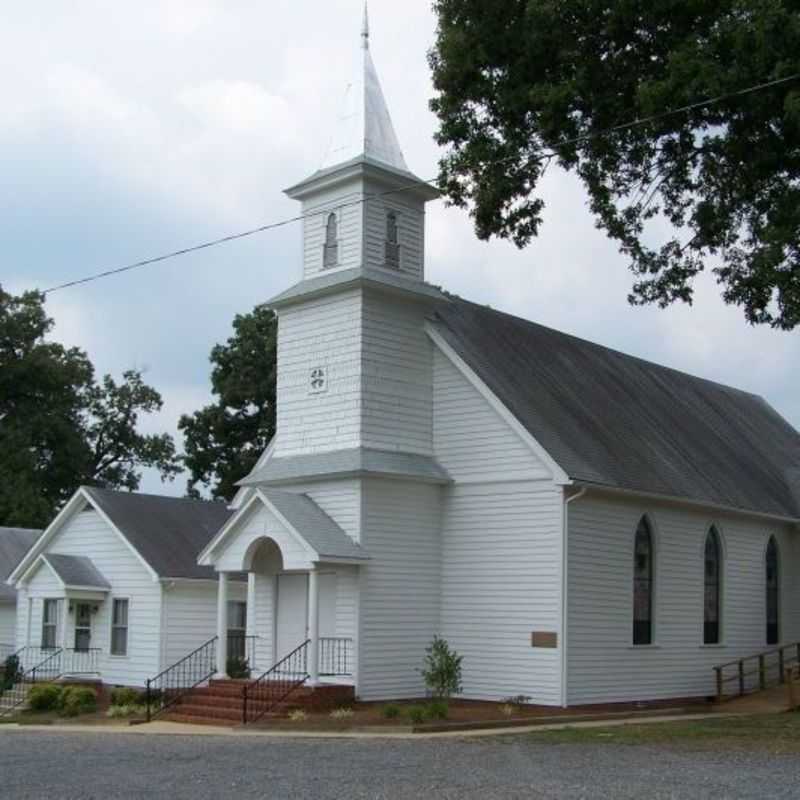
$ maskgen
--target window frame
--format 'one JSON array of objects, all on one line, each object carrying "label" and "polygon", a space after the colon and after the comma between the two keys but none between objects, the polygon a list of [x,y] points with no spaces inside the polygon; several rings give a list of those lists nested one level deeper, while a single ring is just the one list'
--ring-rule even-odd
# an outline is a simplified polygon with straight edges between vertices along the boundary
[{"label": "window frame", "polygon": [[[384,265],[387,269],[400,270],[401,262],[400,227],[400,216],[395,210],[391,209],[386,212],[384,220],[385,224],[384,235]],[[394,235],[393,239],[389,236],[392,231]]]},{"label": "window frame", "polygon": [[[702,642],[703,646],[715,647],[723,644],[724,622],[724,577],[725,551],[720,527],[713,523],[707,527],[702,550],[703,592],[703,621]],[[709,610],[708,597],[709,581],[707,551],[709,542],[713,538],[716,554],[716,581],[710,585],[715,586],[716,626],[716,636],[712,641],[709,637],[709,626],[715,623],[709,621],[707,614]]]},{"label": "window frame", "polygon": [[[652,647],[656,646],[655,631],[655,620],[656,554],[657,550],[655,529],[650,516],[645,513],[638,520],[633,539],[632,578],[631,583],[632,595],[631,642],[634,648]],[[641,636],[641,625],[637,630],[637,585],[640,580],[648,580],[648,600],[647,637],[645,642]],[[646,579],[637,577],[637,548],[642,525],[648,534],[649,552],[649,564],[648,575]]]},{"label": "window frame", "polygon": [[[765,610],[764,620],[765,626],[765,642],[767,646],[779,645],[781,641],[781,554],[777,539],[774,534],[770,534],[768,538],[764,556]],[[769,572],[770,568],[769,561],[771,548],[774,553],[775,559],[775,568],[774,587],[770,586]],[[774,591],[775,623],[770,623],[770,595]],[[774,628],[774,636],[770,636],[773,632],[770,628]]]},{"label": "window frame", "polygon": [[[41,650],[57,649],[58,645],[60,598],[43,598],[42,612],[41,639]],[[53,644],[48,644],[46,641],[45,631],[52,629]],[[49,623],[47,612],[48,608],[54,608],[54,620]]]},{"label": "window frame", "polygon": [[[130,647],[130,613],[131,603],[129,597],[111,597],[110,624],[109,655],[114,658],[128,658]],[[125,642],[124,652],[115,652],[115,638],[114,633],[119,630],[124,630],[125,634],[124,640]],[[117,603],[125,603],[125,621],[124,625],[116,622],[115,614],[117,607]]]},{"label": "window frame", "polygon": [[[339,219],[336,211],[331,211],[323,219],[323,247],[322,266],[323,270],[335,268],[339,266]],[[332,231],[333,237],[330,236]]]}]

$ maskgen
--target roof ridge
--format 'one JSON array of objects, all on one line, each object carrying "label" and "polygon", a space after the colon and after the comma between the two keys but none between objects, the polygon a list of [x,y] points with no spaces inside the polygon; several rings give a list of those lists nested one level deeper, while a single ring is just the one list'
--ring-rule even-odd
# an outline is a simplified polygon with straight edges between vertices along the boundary
[{"label": "roof ridge", "polygon": [[[486,304],[477,303],[450,292],[444,292],[448,297],[459,302],[499,316],[506,317],[516,321],[581,343],[616,356],[639,362],[648,366],[671,372],[694,380],[701,381],[725,390],[750,397],[761,401],[771,408],[773,408],[762,395],[724,383],[649,359],[626,352],[558,329],[509,312],[496,309]],[[440,316],[440,308],[435,313]]]},{"label": "roof ridge", "polygon": [[101,492],[123,496],[140,497],[154,499],[165,500],[171,502],[178,502],[194,504],[213,505],[223,506],[227,507],[228,503],[222,500],[216,500],[201,498],[180,497],[169,495],[164,495],[152,493],[135,491],[131,491],[86,485],[79,487],[90,492]]}]

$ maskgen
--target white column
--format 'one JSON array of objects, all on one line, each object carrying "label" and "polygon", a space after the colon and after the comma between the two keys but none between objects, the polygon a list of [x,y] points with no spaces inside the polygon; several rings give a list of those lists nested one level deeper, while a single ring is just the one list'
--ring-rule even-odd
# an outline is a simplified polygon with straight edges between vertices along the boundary
[{"label": "white column", "polygon": [[227,676],[226,670],[227,652],[227,615],[228,593],[228,574],[224,572],[218,572],[217,634],[217,678],[223,678]]},{"label": "white column", "polygon": [[309,680],[312,685],[318,684],[319,678],[319,592],[319,575],[317,569],[313,569],[309,572],[308,591],[308,635],[309,641],[308,666]]},{"label": "white column", "polygon": [[[246,605],[246,634],[248,637],[258,637],[256,611],[256,573],[250,571],[248,574],[248,580]],[[246,651],[246,657],[251,658],[253,663],[249,665],[252,671],[256,673],[259,660],[259,639],[254,638],[252,653]]]},{"label": "white column", "polygon": [[[67,648],[71,646],[68,638],[69,620],[69,606],[70,602],[69,598],[65,596],[61,603],[61,619],[60,624],[61,628],[60,645],[63,648]],[[59,646],[59,642],[55,643]]]}]

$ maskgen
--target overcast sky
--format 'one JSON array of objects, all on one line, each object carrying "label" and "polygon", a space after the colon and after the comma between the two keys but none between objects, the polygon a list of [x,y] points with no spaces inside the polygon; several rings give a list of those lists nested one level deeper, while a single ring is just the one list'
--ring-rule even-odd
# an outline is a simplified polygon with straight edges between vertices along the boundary
[{"label": "overcast sky", "polygon": [[[0,282],[11,292],[39,288],[296,214],[298,207],[281,190],[307,176],[322,162],[359,41],[361,0],[138,0],[134,2],[39,0],[4,5],[0,76],[4,112],[0,118],[0,232],[4,253]],[[762,394],[800,429],[799,335],[749,327],[738,308],[724,306],[712,279],[700,280],[694,307],[632,309],[625,300],[632,278],[614,244],[594,228],[581,187],[575,180],[553,168],[543,190],[548,206],[542,235],[524,252],[505,242],[479,243],[466,213],[432,202],[427,221],[427,279],[463,296],[636,355]],[[213,344],[228,337],[232,318],[297,281],[300,273],[300,227],[289,227],[49,296],[48,309],[56,321],[55,338],[85,348],[100,373],[139,367],[166,399],[163,414],[144,423],[147,430],[174,430],[179,414],[197,409],[210,400],[208,354]],[[426,60],[436,25],[427,0],[402,3],[370,0],[372,53],[409,167],[424,179],[436,175],[435,120],[427,105],[432,92]],[[164,486],[148,473],[143,490],[182,494],[185,480]]]}]

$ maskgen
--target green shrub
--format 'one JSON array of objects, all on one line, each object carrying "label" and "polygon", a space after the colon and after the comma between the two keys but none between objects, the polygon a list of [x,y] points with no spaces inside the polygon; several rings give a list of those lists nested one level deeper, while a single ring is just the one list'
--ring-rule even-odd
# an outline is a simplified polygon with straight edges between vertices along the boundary
[{"label": "green shrub", "polygon": [[0,672],[0,694],[7,690],[12,688],[17,681],[21,678],[23,671],[19,659],[17,655],[13,654],[7,657]]},{"label": "green shrub", "polygon": [[422,724],[426,719],[426,709],[421,706],[412,705],[407,707],[405,711],[406,715],[412,724]]},{"label": "green shrub", "polygon": [[461,692],[462,669],[461,664],[463,658],[450,648],[447,642],[436,635],[427,650],[423,668],[420,672],[430,693],[437,699],[445,699]]},{"label": "green shrub", "polygon": [[73,686],[67,686],[62,690],[59,705],[59,710],[63,716],[71,717],[86,713],[91,713],[97,710],[97,695],[94,689],[89,687]]},{"label": "green shrub", "polygon": [[389,719],[395,719],[399,717],[401,713],[401,709],[398,705],[394,704],[388,704],[382,708],[382,714],[384,718]]},{"label": "green shrub", "polygon": [[32,687],[28,695],[28,703],[30,708],[35,711],[47,711],[54,710],[59,707],[62,688],[54,684],[37,684]]},{"label": "green shrub", "polygon": [[429,719],[435,719],[442,720],[447,719],[449,710],[447,702],[440,700],[436,700],[429,703],[426,710],[426,714]]},{"label": "green shrub", "polygon": [[229,678],[236,679],[249,679],[251,675],[249,660],[237,657],[232,657],[227,659],[226,666],[226,671]]},{"label": "green shrub", "polygon": [[107,712],[107,716],[111,718],[125,718],[133,716],[144,716],[146,713],[146,706],[135,704],[128,704],[126,705],[112,705]]},{"label": "green shrub", "polygon": [[127,687],[117,687],[111,690],[110,697],[111,706],[132,706],[142,702],[141,692],[133,688]]}]

